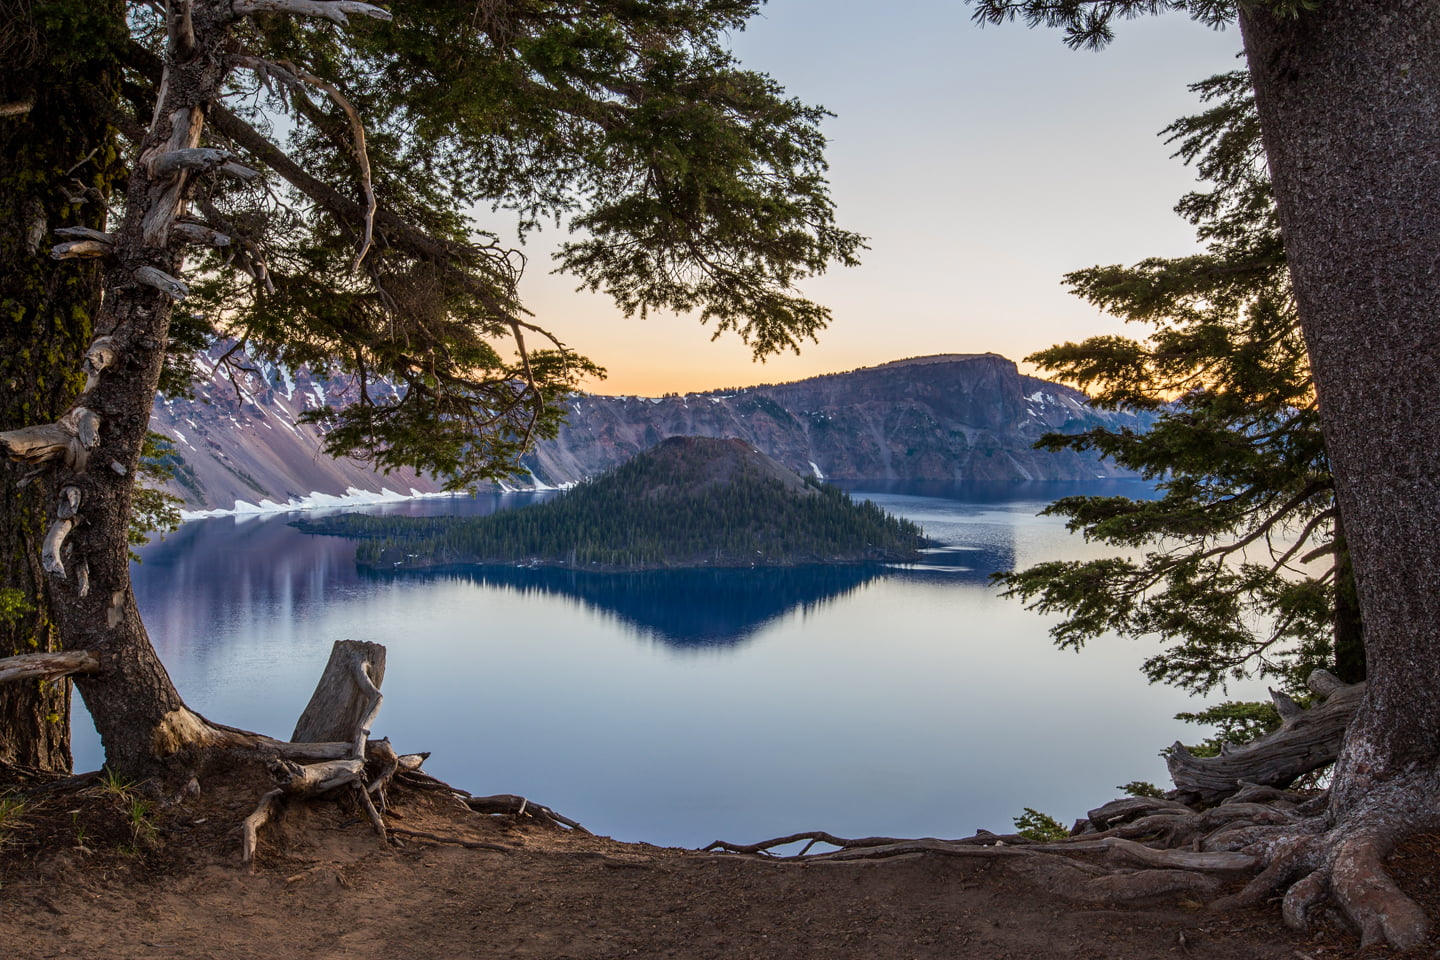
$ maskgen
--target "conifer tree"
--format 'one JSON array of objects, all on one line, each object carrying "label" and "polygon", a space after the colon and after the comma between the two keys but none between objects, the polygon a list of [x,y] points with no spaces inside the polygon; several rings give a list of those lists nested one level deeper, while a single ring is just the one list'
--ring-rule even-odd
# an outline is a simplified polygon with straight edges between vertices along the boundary
[{"label": "conifer tree", "polygon": [[1036,609],[1065,615],[1051,632],[1061,646],[1076,647],[1105,632],[1158,637],[1164,648],[1143,665],[1147,677],[1201,693],[1247,675],[1269,676],[1294,693],[1317,665],[1353,682],[1365,676],[1359,623],[1313,388],[1284,258],[1248,73],[1236,70],[1193,85],[1209,109],[1171,124],[1164,133],[1209,186],[1185,196],[1177,207],[1207,247],[1202,254],[1075,271],[1064,278],[1075,293],[1110,314],[1153,328],[1144,340],[1102,336],[1049,348],[1028,359],[1093,395],[1097,405],[1154,411],[1158,418],[1148,432],[1099,428],[1077,435],[1049,435],[1041,444],[1054,449],[1093,449],[1160,485],[1159,498],[1069,497],[1047,508],[1088,539],[1121,548],[1121,555],[1080,561],[1047,561],[1000,578],[1011,594],[1029,600]]},{"label": "conifer tree", "polygon": [[1405,950],[1423,944],[1430,927],[1423,910],[1393,884],[1383,860],[1402,838],[1440,828],[1440,568],[1440,521],[1434,451],[1440,448],[1440,424],[1430,410],[1440,386],[1440,165],[1440,20],[1425,0],[1269,0],[1240,4],[1217,0],[1060,0],[977,0],[977,18],[995,23],[1017,18],[1064,29],[1072,46],[1103,46],[1111,37],[1113,19],[1179,9],[1211,24],[1239,21],[1295,300],[1318,402],[1318,411],[1364,628],[1367,691],[1345,736],[1323,817],[1269,829],[1253,846],[1266,868],[1232,903],[1259,903],[1283,887],[1285,919],[1300,927],[1315,922],[1333,902],[1361,932],[1363,946],[1384,942]]},{"label": "conifer tree", "polygon": [[[828,313],[796,291],[796,282],[835,263],[853,264],[862,240],[836,226],[825,180],[820,109],[785,98],[776,83],[733,62],[723,40],[759,8],[752,0],[665,0],[653,3],[434,0],[387,9],[356,0],[177,0],[163,7],[137,3],[112,11],[125,73],[113,125],[129,138],[124,197],[114,197],[105,230],[77,224],[52,256],[101,261],[104,299],[76,377],[82,388],[66,409],[0,433],[0,450],[54,483],[42,562],[57,602],[58,630],[113,765],[131,775],[179,775],[206,746],[243,741],[188,711],[150,647],[128,586],[127,530],[152,398],[164,375],[182,375],[187,353],[220,333],[240,339],[255,355],[353,377],[360,399],[346,410],[323,411],[331,453],[367,456],[382,468],[414,465],[464,482],[509,474],[530,441],[555,430],[567,391],[595,367],[550,336],[516,299],[524,255],[476,228],[466,211],[487,206],[517,214],[523,227],[559,220],[577,231],[561,253],[561,266],[631,311],[681,310],[739,334],[760,354],[794,348],[824,326]],[[371,389],[383,377],[400,391]],[[65,11],[81,0],[52,0]]]}]

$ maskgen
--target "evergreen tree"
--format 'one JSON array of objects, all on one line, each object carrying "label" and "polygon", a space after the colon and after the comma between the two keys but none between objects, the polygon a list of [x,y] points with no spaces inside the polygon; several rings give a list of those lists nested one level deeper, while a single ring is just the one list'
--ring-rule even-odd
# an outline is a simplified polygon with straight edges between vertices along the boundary
[{"label": "evergreen tree", "polygon": [[[100,303],[100,265],[57,262],[48,255],[55,227],[106,228],[106,207],[123,169],[117,133],[99,108],[119,95],[122,2],[70,4],[52,0],[3,0],[0,4],[0,102],[0,340],[0,431],[62,416],[84,386],[78,367],[92,336],[93,317]],[[54,651],[60,647],[52,610],[53,595],[41,568],[39,547],[45,535],[48,506],[56,494],[45,476],[16,489],[12,486],[30,471],[6,465],[7,494],[0,498],[0,656]],[[0,761],[62,772],[70,768],[70,682],[64,678],[0,685]],[[73,80],[86,77],[83,89]]]},{"label": "evergreen tree", "polygon": [[[381,467],[415,465],[465,482],[512,473],[530,440],[554,432],[567,390],[594,366],[549,337],[515,299],[524,256],[476,229],[463,212],[478,205],[513,211],[525,226],[558,219],[577,230],[560,264],[631,311],[692,310],[721,330],[735,330],[761,354],[794,347],[824,326],[828,313],[796,292],[795,282],[834,263],[853,263],[861,238],[836,227],[824,177],[822,111],[786,98],[772,80],[735,65],[723,40],[759,8],[748,0],[671,0],[640,4],[593,0],[541,4],[436,0],[389,11],[354,0],[188,0],[161,8],[137,4],[113,12],[126,71],[115,126],[131,139],[125,196],[112,200],[113,221],[59,247],[56,257],[101,259],[105,301],[87,345],[83,391],[60,416],[39,415],[0,436],[9,457],[49,470],[56,489],[43,557],[66,650],[102,653],[100,670],[78,678],[113,764],[133,774],[171,770],[180,753],[234,737],[190,714],[153,653],[129,591],[126,527],[152,399],[164,373],[181,374],[188,350],[223,331],[262,356],[354,377],[360,400],[347,410],[323,412],[331,453],[367,455]],[[382,400],[367,388],[379,376],[405,387],[398,399]]]},{"label": "evergreen tree", "polygon": [[1179,156],[1195,166],[1209,188],[1186,195],[1176,209],[1195,226],[1206,252],[1182,258],[1151,258],[1131,267],[1095,267],[1066,275],[1073,292],[1107,312],[1153,329],[1145,340],[1103,336],[1053,347],[1028,359],[1093,395],[1097,405],[1152,410],[1158,417],[1148,433],[1096,429],[1077,435],[1049,435],[1041,443],[1053,449],[1093,449],[1160,485],[1160,498],[1072,497],[1055,502],[1045,512],[1067,517],[1071,530],[1126,551],[1120,555],[1080,561],[1049,561],[1001,577],[1010,594],[1029,600],[1036,609],[1065,614],[1051,632],[1062,646],[1075,647],[1107,631],[1160,638],[1164,648],[1143,665],[1147,677],[1204,693],[1232,678],[1271,676],[1294,693],[1315,666],[1325,666],[1349,681],[1364,679],[1364,664],[1358,619],[1314,393],[1291,290],[1247,72],[1236,70],[1192,87],[1210,107],[1165,129]]},{"label": "evergreen tree", "polygon": [[1402,838],[1440,828],[1440,575],[1432,559],[1440,553],[1435,451],[1440,448],[1440,425],[1430,409],[1440,387],[1440,222],[1440,19],[1423,0],[1331,0],[1325,3],[1273,0],[1235,5],[1225,0],[1061,0],[977,0],[977,17],[997,22],[1015,18],[1064,28],[1072,45],[1104,45],[1114,18],[1178,9],[1208,23],[1239,21],[1289,270],[1318,402],[1318,411],[1364,628],[1367,693],[1346,733],[1323,817],[1278,829],[1257,846],[1266,869],[1234,902],[1258,903],[1284,887],[1286,919],[1307,926],[1333,901],[1362,933],[1362,943],[1409,949],[1423,944],[1430,927],[1422,909],[1397,888],[1384,869],[1384,858]]}]

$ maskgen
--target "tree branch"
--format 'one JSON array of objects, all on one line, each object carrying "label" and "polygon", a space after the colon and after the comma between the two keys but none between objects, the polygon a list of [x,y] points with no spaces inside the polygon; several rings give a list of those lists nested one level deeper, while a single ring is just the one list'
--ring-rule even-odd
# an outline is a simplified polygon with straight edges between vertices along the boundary
[{"label": "tree branch", "polygon": [[232,9],[235,13],[244,16],[259,13],[287,13],[299,16],[325,18],[341,26],[348,26],[348,14],[356,14],[387,21],[392,19],[392,15],[381,8],[355,0],[233,0]]},{"label": "tree branch", "polygon": [[96,654],[89,651],[64,651],[26,654],[0,659],[0,683],[34,679],[52,680],[77,673],[91,673],[100,670],[100,662]]}]

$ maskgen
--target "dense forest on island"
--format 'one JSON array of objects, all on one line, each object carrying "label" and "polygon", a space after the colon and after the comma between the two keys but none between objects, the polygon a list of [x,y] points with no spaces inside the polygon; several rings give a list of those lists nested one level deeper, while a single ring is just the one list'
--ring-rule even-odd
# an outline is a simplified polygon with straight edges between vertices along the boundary
[{"label": "dense forest on island", "polygon": [[633,569],[916,560],[925,541],[918,525],[893,517],[871,502],[856,502],[838,488],[801,478],[739,441],[675,437],[549,502],[481,517],[380,517],[349,514],[295,522],[304,532],[360,538],[356,562],[369,567],[411,568],[460,563],[521,563]]}]

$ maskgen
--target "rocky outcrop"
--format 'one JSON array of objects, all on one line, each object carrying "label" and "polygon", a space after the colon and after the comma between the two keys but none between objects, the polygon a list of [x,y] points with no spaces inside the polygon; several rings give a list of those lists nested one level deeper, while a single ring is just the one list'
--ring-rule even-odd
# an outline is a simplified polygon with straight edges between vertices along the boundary
[{"label": "rocky outcrop", "polygon": [[1079,432],[1094,426],[1144,428],[1138,417],[1093,409],[1081,392],[1019,373],[1013,361],[993,354],[922,357],[784,384],[659,398],[590,395],[573,398],[571,418],[556,440],[541,445],[526,461],[538,481],[555,486],[597,474],[670,436],[739,437],[792,469],[833,479],[918,480],[1002,482],[1073,480],[1125,475],[1090,455],[1033,450],[1033,443],[1046,432]]},{"label": "rocky outcrop", "polygon": [[[1033,443],[1046,431],[1078,432],[1097,425],[1145,428],[1136,416],[1092,409],[1079,391],[1020,374],[1013,362],[994,354],[921,357],[784,384],[662,397],[575,395],[569,420],[555,440],[544,442],[525,461],[536,483],[557,486],[594,476],[671,436],[737,437],[795,471],[832,479],[1009,482],[1071,480],[1124,475],[1091,455],[1033,450]],[[233,509],[238,501],[283,503],[315,494],[431,492],[440,488],[434,480],[408,472],[380,476],[359,463],[324,457],[319,429],[299,421],[304,411],[349,400],[349,382],[245,361],[241,370],[218,368],[215,355],[200,360],[201,379],[191,400],[158,400],[152,426],[172,439],[177,480],[170,487],[193,509]]]}]

